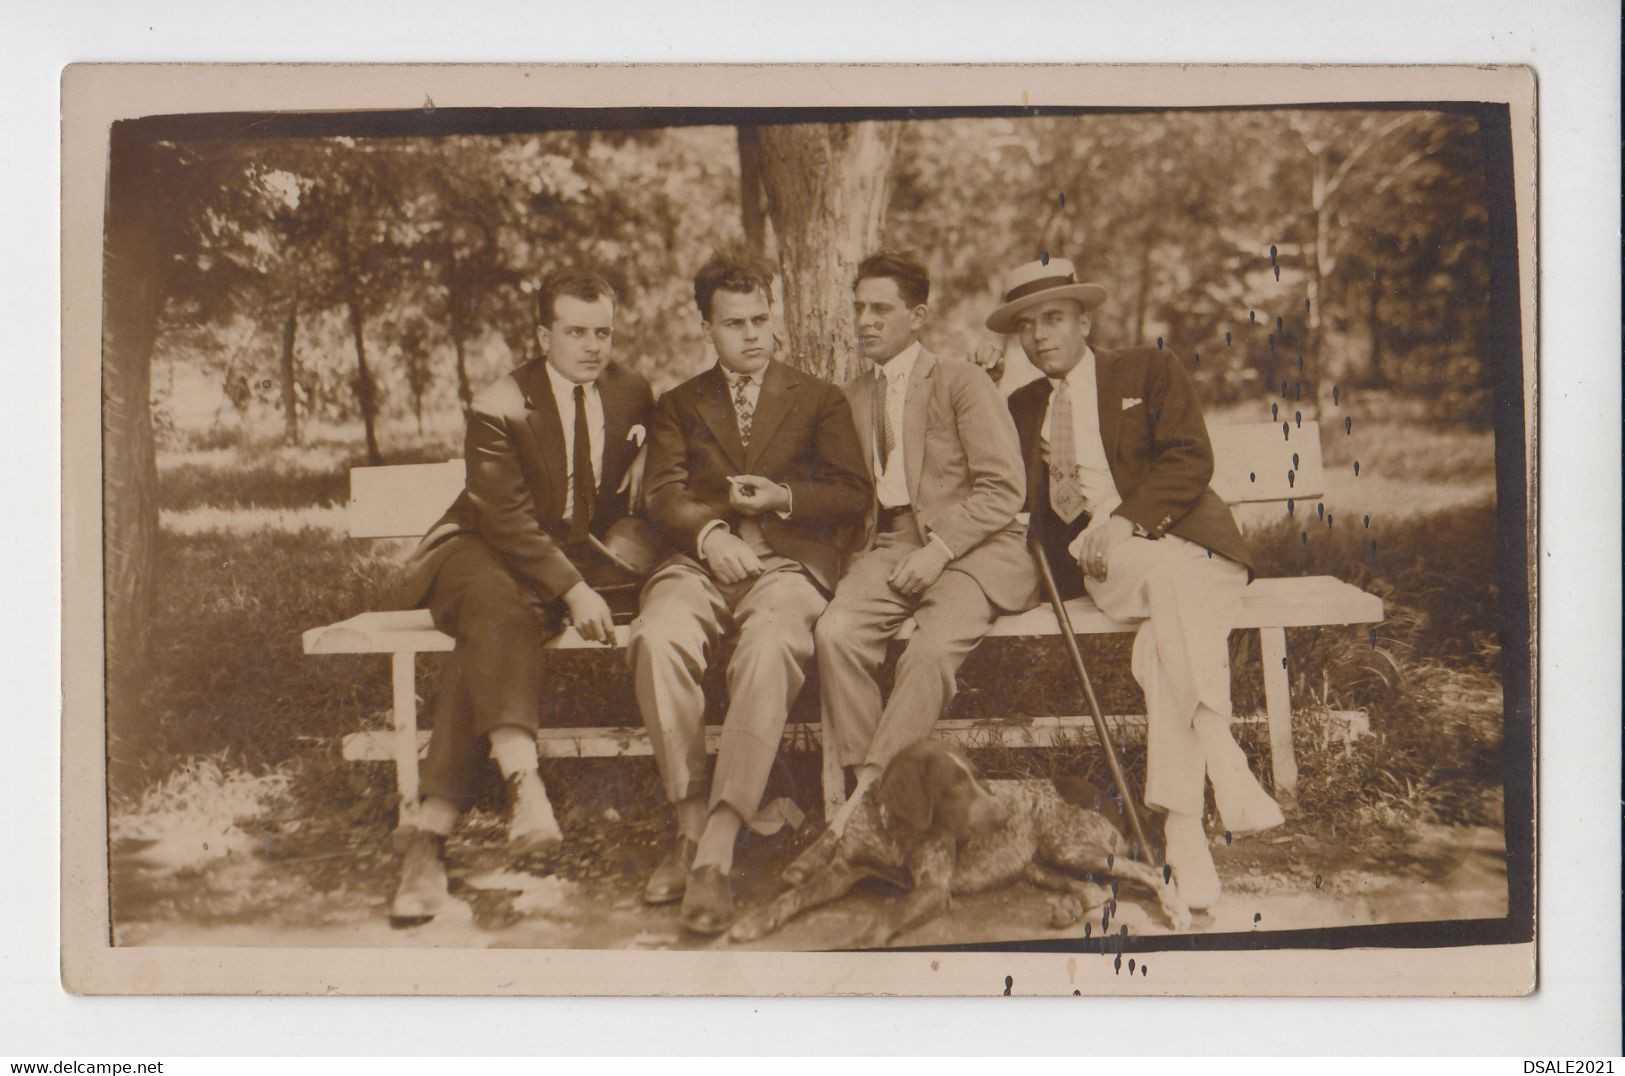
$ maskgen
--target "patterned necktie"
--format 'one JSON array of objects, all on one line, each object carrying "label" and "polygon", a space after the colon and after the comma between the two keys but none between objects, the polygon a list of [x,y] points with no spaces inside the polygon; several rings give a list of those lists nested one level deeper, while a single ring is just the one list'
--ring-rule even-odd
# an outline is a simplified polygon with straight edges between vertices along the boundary
[{"label": "patterned necktie", "polygon": [[878,455],[879,474],[885,474],[895,443],[895,434],[889,401],[889,381],[883,367],[876,366],[876,391],[873,396],[872,415],[874,430],[874,440]]},{"label": "patterned necktie", "polygon": [[573,503],[567,542],[574,543],[584,541],[587,537],[596,495],[596,485],[593,472],[585,392],[583,385],[576,385],[573,392],[575,408],[572,470],[571,479]]},{"label": "patterned necktie", "polygon": [[752,380],[747,376],[740,376],[733,379],[733,401],[742,447],[748,447],[754,415],[755,405],[748,393]]},{"label": "patterned necktie", "polygon": [[1084,498],[1075,444],[1073,413],[1069,382],[1063,379],[1056,388],[1052,397],[1050,415],[1049,485],[1051,508],[1062,521],[1070,524],[1084,509]]}]

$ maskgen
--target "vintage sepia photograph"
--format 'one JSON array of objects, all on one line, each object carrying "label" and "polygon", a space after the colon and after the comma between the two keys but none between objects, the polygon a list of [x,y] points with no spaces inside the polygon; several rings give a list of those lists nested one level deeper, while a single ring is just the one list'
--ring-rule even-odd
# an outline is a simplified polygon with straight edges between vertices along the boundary
[{"label": "vintage sepia photograph", "polygon": [[[214,69],[74,67],[65,80],[65,310],[88,347],[64,335],[67,541],[64,954],[91,992],[989,993],[988,969],[1043,964],[1047,992],[1525,994],[1535,985],[1533,80],[1524,69],[766,68]],[[1353,949],[1460,951],[1439,965],[1334,973]],[[424,975],[382,987],[362,968],[415,959]],[[1325,960],[1264,981],[1284,958]]]}]

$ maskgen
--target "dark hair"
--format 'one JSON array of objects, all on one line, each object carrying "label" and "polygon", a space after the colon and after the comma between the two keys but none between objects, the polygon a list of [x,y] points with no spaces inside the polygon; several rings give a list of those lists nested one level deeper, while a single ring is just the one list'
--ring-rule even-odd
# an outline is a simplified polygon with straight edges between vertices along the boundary
[{"label": "dark hair", "polygon": [[556,300],[562,296],[567,296],[589,302],[594,302],[606,296],[610,298],[613,306],[617,299],[616,293],[610,284],[597,274],[573,269],[557,270],[549,275],[541,282],[538,292],[536,309],[539,325],[544,328],[550,328],[556,315]]},{"label": "dark hair", "polygon": [[712,301],[717,290],[749,294],[760,289],[770,302],[774,272],[770,264],[760,258],[738,250],[716,250],[694,277],[695,301],[703,320],[710,321]]},{"label": "dark hair", "polygon": [[866,279],[879,278],[893,279],[903,300],[910,308],[927,303],[931,284],[925,267],[903,252],[883,250],[864,259],[859,265],[854,285]]}]

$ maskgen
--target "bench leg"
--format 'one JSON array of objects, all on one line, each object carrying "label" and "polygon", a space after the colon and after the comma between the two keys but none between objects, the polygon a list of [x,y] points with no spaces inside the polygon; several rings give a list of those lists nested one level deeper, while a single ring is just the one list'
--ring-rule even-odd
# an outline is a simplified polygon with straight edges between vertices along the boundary
[{"label": "bench leg", "polygon": [[415,654],[408,652],[392,654],[393,708],[393,748],[400,805],[400,818],[404,822],[415,808],[419,795],[418,747],[417,740],[417,709],[415,689]]},{"label": "bench leg", "polygon": [[1271,752],[1272,777],[1277,791],[1295,797],[1297,786],[1297,769],[1292,737],[1292,720],[1284,629],[1280,627],[1262,627],[1259,631]]},{"label": "bench leg", "polygon": [[821,723],[820,729],[824,815],[826,826],[845,803],[845,778],[829,722],[825,718]]}]

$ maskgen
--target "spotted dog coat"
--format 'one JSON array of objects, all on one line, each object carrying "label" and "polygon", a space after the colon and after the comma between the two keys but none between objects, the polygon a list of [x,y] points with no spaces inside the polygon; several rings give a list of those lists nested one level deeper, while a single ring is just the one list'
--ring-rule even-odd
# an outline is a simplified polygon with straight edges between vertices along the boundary
[{"label": "spotted dog coat", "polygon": [[1051,782],[1040,780],[985,781],[962,754],[941,743],[926,740],[899,753],[833,844],[829,860],[771,902],[748,911],[730,932],[736,942],[765,937],[804,911],[838,899],[864,878],[876,877],[910,890],[893,918],[878,917],[866,925],[852,947],[877,947],[937,916],[949,907],[951,895],[993,890],[1023,879],[1042,888],[1076,894],[1090,907],[1103,903],[1110,894],[1094,880],[1112,878],[1141,885],[1157,897],[1163,912],[1177,930],[1190,926],[1190,913],[1171,883],[1152,867],[1113,853],[1119,832],[1103,814],[1064,801]]}]

